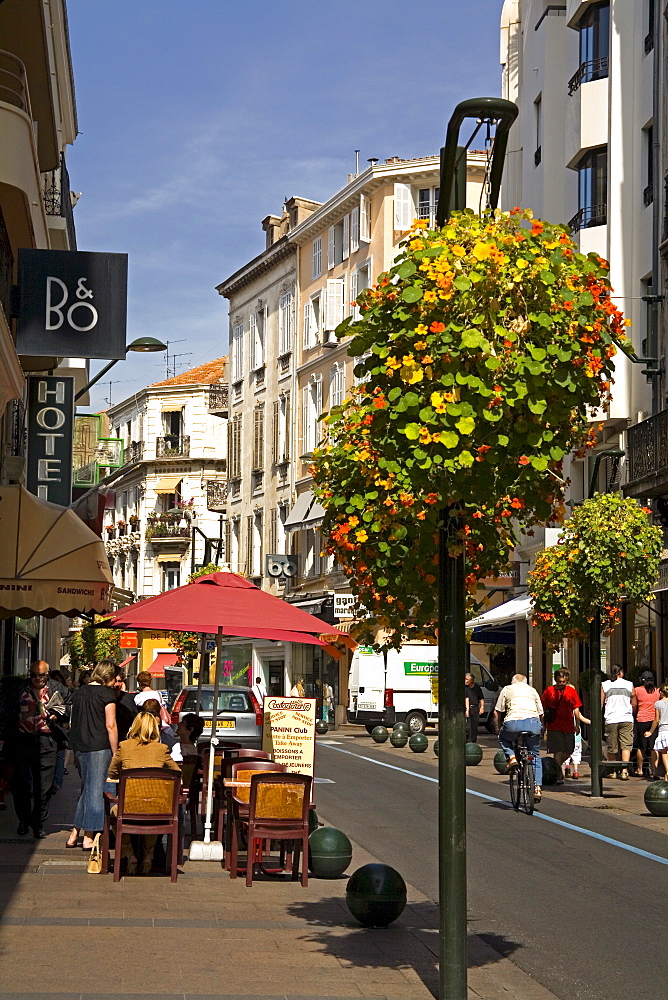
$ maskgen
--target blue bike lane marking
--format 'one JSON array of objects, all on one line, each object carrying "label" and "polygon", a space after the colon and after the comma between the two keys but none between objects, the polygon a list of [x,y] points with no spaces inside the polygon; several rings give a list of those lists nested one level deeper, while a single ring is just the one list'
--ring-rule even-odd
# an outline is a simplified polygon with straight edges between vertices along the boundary
[{"label": "blue bike lane marking", "polygon": [[[668,865],[668,859],[598,833],[547,815],[540,812],[534,812],[533,818],[541,820],[589,837],[663,865]],[[329,749],[352,756],[365,761],[437,784],[439,779],[380,761],[334,746],[323,744]],[[509,803],[501,799],[467,788],[467,794],[490,802],[499,803],[510,807]]]}]

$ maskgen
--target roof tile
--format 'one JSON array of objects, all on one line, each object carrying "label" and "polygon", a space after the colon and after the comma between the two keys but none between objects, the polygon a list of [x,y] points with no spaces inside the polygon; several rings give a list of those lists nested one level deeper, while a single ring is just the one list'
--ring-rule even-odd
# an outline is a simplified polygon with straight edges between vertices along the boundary
[{"label": "roof tile", "polygon": [[195,384],[214,384],[222,381],[225,375],[225,371],[227,362],[227,356],[209,362],[188,371],[166,380],[154,383],[149,387],[166,386],[192,385]]}]

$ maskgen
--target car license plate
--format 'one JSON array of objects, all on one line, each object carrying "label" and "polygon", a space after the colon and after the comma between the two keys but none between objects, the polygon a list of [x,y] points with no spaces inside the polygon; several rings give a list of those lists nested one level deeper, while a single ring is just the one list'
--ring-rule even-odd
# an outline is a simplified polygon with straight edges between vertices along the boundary
[{"label": "car license plate", "polygon": [[375,703],[367,702],[358,702],[357,706],[358,710],[369,710],[373,711],[376,707]]},{"label": "car license plate", "polygon": [[[217,722],[217,729],[226,728],[235,728],[235,724],[234,720],[223,720]],[[212,730],[212,720],[204,720],[204,732]]]}]

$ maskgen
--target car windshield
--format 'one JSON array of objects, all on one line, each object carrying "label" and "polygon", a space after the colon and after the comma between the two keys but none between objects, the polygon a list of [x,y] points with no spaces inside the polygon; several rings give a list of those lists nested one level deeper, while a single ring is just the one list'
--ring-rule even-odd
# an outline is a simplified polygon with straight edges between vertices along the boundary
[{"label": "car windshield", "polygon": [[[248,693],[241,691],[232,691],[221,689],[218,695],[218,713],[253,713],[253,708]],[[204,713],[211,713],[213,704],[213,690],[201,690],[200,711]],[[193,690],[188,692],[181,711],[186,712],[196,711],[197,692]]]}]

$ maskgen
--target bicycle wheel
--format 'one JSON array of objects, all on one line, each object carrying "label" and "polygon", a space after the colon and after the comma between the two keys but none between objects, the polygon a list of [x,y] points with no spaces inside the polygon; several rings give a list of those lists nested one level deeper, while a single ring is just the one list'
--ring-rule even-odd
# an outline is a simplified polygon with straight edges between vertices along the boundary
[{"label": "bicycle wheel", "polygon": [[520,807],[520,785],[521,765],[512,768],[509,774],[511,800],[514,810],[518,811]]},{"label": "bicycle wheel", "polygon": [[524,761],[521,768],[521,791],[522,807],[527,815],[532,815],[534,811],[535,795],[535,787],[533,765],[528,761]]}]

